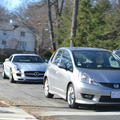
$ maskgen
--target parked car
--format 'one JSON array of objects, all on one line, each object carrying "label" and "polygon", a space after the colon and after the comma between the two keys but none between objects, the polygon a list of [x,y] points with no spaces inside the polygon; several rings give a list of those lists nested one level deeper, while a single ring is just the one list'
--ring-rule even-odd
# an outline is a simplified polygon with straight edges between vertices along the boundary
[{"label": "parked car", "polygon": [[47,98],[51,98],[56,94],[67,100],[68,103],[70,108],[75,108],[79,106],[81,104],[104,104],[102,105],[109,104],[120,104],[120,59],[110,51],[104,49],[94,48],[78,48],[73,47],[69,48],[62,48],[58,49],[54,55],[53,54],[48,64],[48,67],[44,77],[44,93]]},{"label": "parked car", "polygon": [[120,49],[115,49],[117,50],[113,50],[113,53],[120,57]]},{"label": "parked car", "polygon": [[33,54],[14,54],[12,55],[8,58],[7,58],[3,64],[3,75],[2,73],[3,78],[7,78],[8,77],[12,83],[13,83],[17,81],[22,82],[28,81],[26,82],[43,82],[44,73],[45,73],[47,67],[47,63],[45,63],[45,62],[39,55]]}]

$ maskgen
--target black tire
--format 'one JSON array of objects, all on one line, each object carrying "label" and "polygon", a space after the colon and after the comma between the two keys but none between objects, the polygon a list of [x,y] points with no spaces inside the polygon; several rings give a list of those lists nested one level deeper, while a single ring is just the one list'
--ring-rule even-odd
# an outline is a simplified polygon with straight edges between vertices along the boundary
[{"label": "black tire", "polygon": [[44,83],[44,94],[46,98],[53,98],[54,94],[52,94],[49,92],[49,88],[48,79],[46,79]]},{"label": "black tire", "polygon": [[67,101],[70,108],[78,108],[79,106],[79,104],[75,103],[76,96],[75,98],[75,92],[74,88],[72,84],[70,84],[67,91]]},{"label": "black tire", "polygon": [[3,79],[7,79],[8,78],[5,72],[3,70],[2,77]]}]

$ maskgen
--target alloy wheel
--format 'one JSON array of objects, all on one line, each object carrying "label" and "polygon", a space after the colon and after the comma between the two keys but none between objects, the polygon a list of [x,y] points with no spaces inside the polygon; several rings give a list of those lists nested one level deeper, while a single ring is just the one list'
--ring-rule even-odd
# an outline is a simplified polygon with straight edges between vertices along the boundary
[{"label": "alloy wheel", "polygon": [[76,103],[75,102],[75,93],[74,88],[72,84],[70,84],[68,89],[67,96],[67,100],[70,108],[78,108],[78,104]]},{"label": "alloy wheel", "polygon": [[44,85],[44,93],[47,98],[53,98],[54,94],[51,94],[49,91],[49,87],[48,80],[46,78]]}]

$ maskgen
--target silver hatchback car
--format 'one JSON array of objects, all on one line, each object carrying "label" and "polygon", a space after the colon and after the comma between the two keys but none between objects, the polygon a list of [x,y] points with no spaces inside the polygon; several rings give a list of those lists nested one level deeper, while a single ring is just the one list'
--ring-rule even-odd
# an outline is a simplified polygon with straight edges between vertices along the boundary
[{"label": "silver hatchback car", "polygon": [[60,96],[68,101],[69,107],[74,108],[78,107],[79,104],[104,104],[102,105],[109,104],[120,104],[120,61],[119,57],[114,54],[110,51],[104,49],[94,48],[78,48],[73,47],[69,48],[61,48],[56,51],[56,52],[51,58],[48,64],[48,68],[45,74],[44,79],[44,93],[46,97],[51,98],[56,94]]}]

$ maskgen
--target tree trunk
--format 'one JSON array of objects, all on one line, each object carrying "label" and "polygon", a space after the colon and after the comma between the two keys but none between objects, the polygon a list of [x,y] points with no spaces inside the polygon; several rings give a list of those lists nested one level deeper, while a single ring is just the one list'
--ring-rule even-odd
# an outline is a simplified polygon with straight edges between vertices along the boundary
[{"label": "tree trunk", "polygon": [[55,36],[54,38],[54,33],[52,21],[52,15],[51,10],[51,6],[50,2],[51,4],[50,0],[46,1],[48,2],[48,17],[49,23],[50,37],[50,41],[51,39],[53,49],[56,50],[56,45],[54,40]]},{"label": "tree trunk", "polygon": [[79,0],[74,0],[73,14],[72,19],[71,33],[71,35],[70,46],[73,47],[74,45],[74,38],[76,37],[77,23],[78,7],[79,5]]}]

